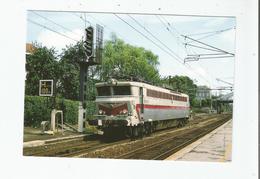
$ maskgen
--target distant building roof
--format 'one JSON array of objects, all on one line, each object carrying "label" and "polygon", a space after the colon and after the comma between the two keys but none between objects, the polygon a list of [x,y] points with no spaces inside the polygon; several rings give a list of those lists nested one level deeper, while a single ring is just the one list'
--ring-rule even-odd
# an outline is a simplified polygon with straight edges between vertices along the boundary
[{"label": "distant building roof", "polygon": [[26,54],[30,54],[34,52],[33,51],[37,48],[35,47],[30,43],[26,43]]}]

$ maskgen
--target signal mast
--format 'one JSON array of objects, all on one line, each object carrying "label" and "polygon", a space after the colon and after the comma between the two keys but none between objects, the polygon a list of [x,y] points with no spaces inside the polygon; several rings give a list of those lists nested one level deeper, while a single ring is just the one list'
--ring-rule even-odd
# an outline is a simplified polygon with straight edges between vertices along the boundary
[{"label": "signal mast", "polygon": [[97,24],[96,27],[96,45],[94,50],[94,31],[95,31],[94,27],[90,26],[85,29],[85,33],[86,35],[84,43],[85,56],[86,57],[79,62],[80,68],[80,86],[79,99],[80,103],[79,105],[78,126],[78,132],[83,132],[83,123],[86,119],[86,110],[87,90],[88,70],[90,66],[98,65],[101,64],[102,60],[103,40],[103,27]]}]

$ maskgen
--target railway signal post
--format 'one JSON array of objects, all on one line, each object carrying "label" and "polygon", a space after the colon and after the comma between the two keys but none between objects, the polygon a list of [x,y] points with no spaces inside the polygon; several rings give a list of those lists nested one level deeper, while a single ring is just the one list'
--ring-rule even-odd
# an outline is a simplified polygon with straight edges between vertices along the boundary
[{"label": "railway signal post", "polygon": [[83,132],[83,124],[86,119],[86,111],[87,103],[86,105],[87,97],[87,89],[88,71],[89,67],[94,65],[98,65],[100,64],[102,59],[103,39],[103,27],[97,24],[96,29],[96,47],[94,50],[94,31],[95,31],[94,27],[90,26],[85,29],[86,37],[85,42],[84,40],[85,58],[79,63],[80,67],[80,87],[79,98],[80,104],[79,102],[78,128],[78,132]]}]

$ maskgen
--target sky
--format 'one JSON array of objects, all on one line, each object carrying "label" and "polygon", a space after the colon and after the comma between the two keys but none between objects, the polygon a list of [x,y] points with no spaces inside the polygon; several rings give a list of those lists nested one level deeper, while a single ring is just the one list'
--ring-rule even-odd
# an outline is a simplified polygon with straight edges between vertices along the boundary
[{"label": "sky", "polygon": [[[159,57],[159,72],[161,76],[187,75],[198,85],[205,85],[213,89],[229,86],[227,83],[222,82],[217,79],[233,84],[234,76],[234,67],[235,57],[202,59],[195,61],[184,62],[184,59],[190,55],[199,54],[214,54],[220,52],[215,52],[187,45],[185,43],[202,47],[208,47],[190,40],[183,36],[187,36],[193,39],[199,39],[199,41],[225,51],[226,52],[235,54],[235,30],[236,22],[235,18],[213,17],[184,16],[162,15],[126,14],[89,13],[77,12],[58,12],[36,11],[28,11],[27,18],[27,43],[37,42],[49,48],[54,47],[57,51],[58,55],[66,45],[75,44],[77,40],[84,39],[84,29],[90,25],[95,26],[98,24],[104,26],[104,40],[110,40],[111,34],[114,33],[121,39],[127,43],[136,46],[143,47],[148,50],[150,50]],[[219,92],[213,90],[213,94],[217,95]],[[225,93],[223,90],[221,93]]]}]

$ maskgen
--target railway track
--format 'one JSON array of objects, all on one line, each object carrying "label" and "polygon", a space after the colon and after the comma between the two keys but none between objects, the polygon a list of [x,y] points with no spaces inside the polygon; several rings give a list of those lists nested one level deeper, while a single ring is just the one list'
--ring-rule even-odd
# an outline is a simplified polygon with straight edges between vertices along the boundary
[{"label": "railway track", "polygon": [[159,142],[152,143],[136,149],[115,157],[115,158],[120,159],[135,159],[156,160],[163,160],[170,156],[171,155],[176,152],[195,141],[222,125],[229,120],[230,120],[230,117],[226,117],[221,120],[211,123],[203,127],[198,128],[193,130],[185,131],[180,132],[178,135],[174,135],[170,137],[165,136],[164,138],[161,138]]},{"label": "railway track", "polygon": [[91,145],[82,146],[78,147],[80,146],[73,147],[71,150],[70,148],[70,152],[63,153],[59,153],[59,154],[55,156],[60,157],[77,157],[83,154],[100,149],[108,147],[112,145],[116,145],[129,142],[131,140],[129,139],[126,139],[117,141],[113,142],[105,143],[100,143],[96,145],[93,145],[89,146]]},{"label": "railway track", "polygon": [[76,139],[66,140],[48,144],[42,146],[34,147],[24,148],[23,153],[26,156],[38,156],[59,157],[72,157],[78,155],[78,154],[86,152],[100,148],[115,144],[122,142],[126,142],[130,140],[129,139],[125,140],[116,139],[108,141],[103,139],[98,136],[90,136],[80,139]]},{"label": "railway track", "polygon": [[[100,158],[115,158],[114,156],[103,154],[99,154],[99,151],[108,148],[109,151],[111,147],[112,148],[111,150],[115,151],[119,150],[117,148],[117,146],[128,144],[131,143],[131,139],[123,139],[125,140],[120,140],[116,142],[105,144],[103,144],[94,148],[84,149],[78,151],[72,152],[74,153],[69,153],[63,156],[70,157],[81,157]],[[208,122],[212,120],[215,120],[217,115],[213,115],[208,118],[206,118],[198,120],[191,121],[189,124],[189,126],[185,126],[188,128],[193,125],[203,125],[203,123]],[[184,128],[168,128],[170,129],[166,129],[158,131],[154,133],[150,136],[152,138],[158,135],[159,135],[174,131],[176,132],[184,130]],[[146,140],[146,136],[145,138],[138,140]],[[135,142],[136,141],[132,141],[134,144]],[[94,152],[94,156],[93,154]]]},{"label": "railway track", "polygon": [[[131,143],[130,139],[120,138],[107,141],[103,139],[99,136],[88,136],[83,138],[60,141],[36,147],[24,148],[23,153],[26,156],[44,156],[67,157],[97,157],[106,158],[107,155],[102,155],[104,154],[99,155],[93,154],[100,150],[112,147],[116,150],[117,146]],[[181,133],[187,128],[198,125],[198,126],[213,120],[214,121],[218,115],[213,115],[206,118],[191,121],[187,126],[183,128],[173,129],[168,129],[156,132],[147,138],[156,138],[157,135],[162,135],[169,132],[174,131],[177,133]],[[112,157],[108,155],[108,158],[116,158],[118,157],[115,153]],[[138,141],[146,141],[146,138],[137,140]],[[131,141],[134,142],[136,141]]]}]

